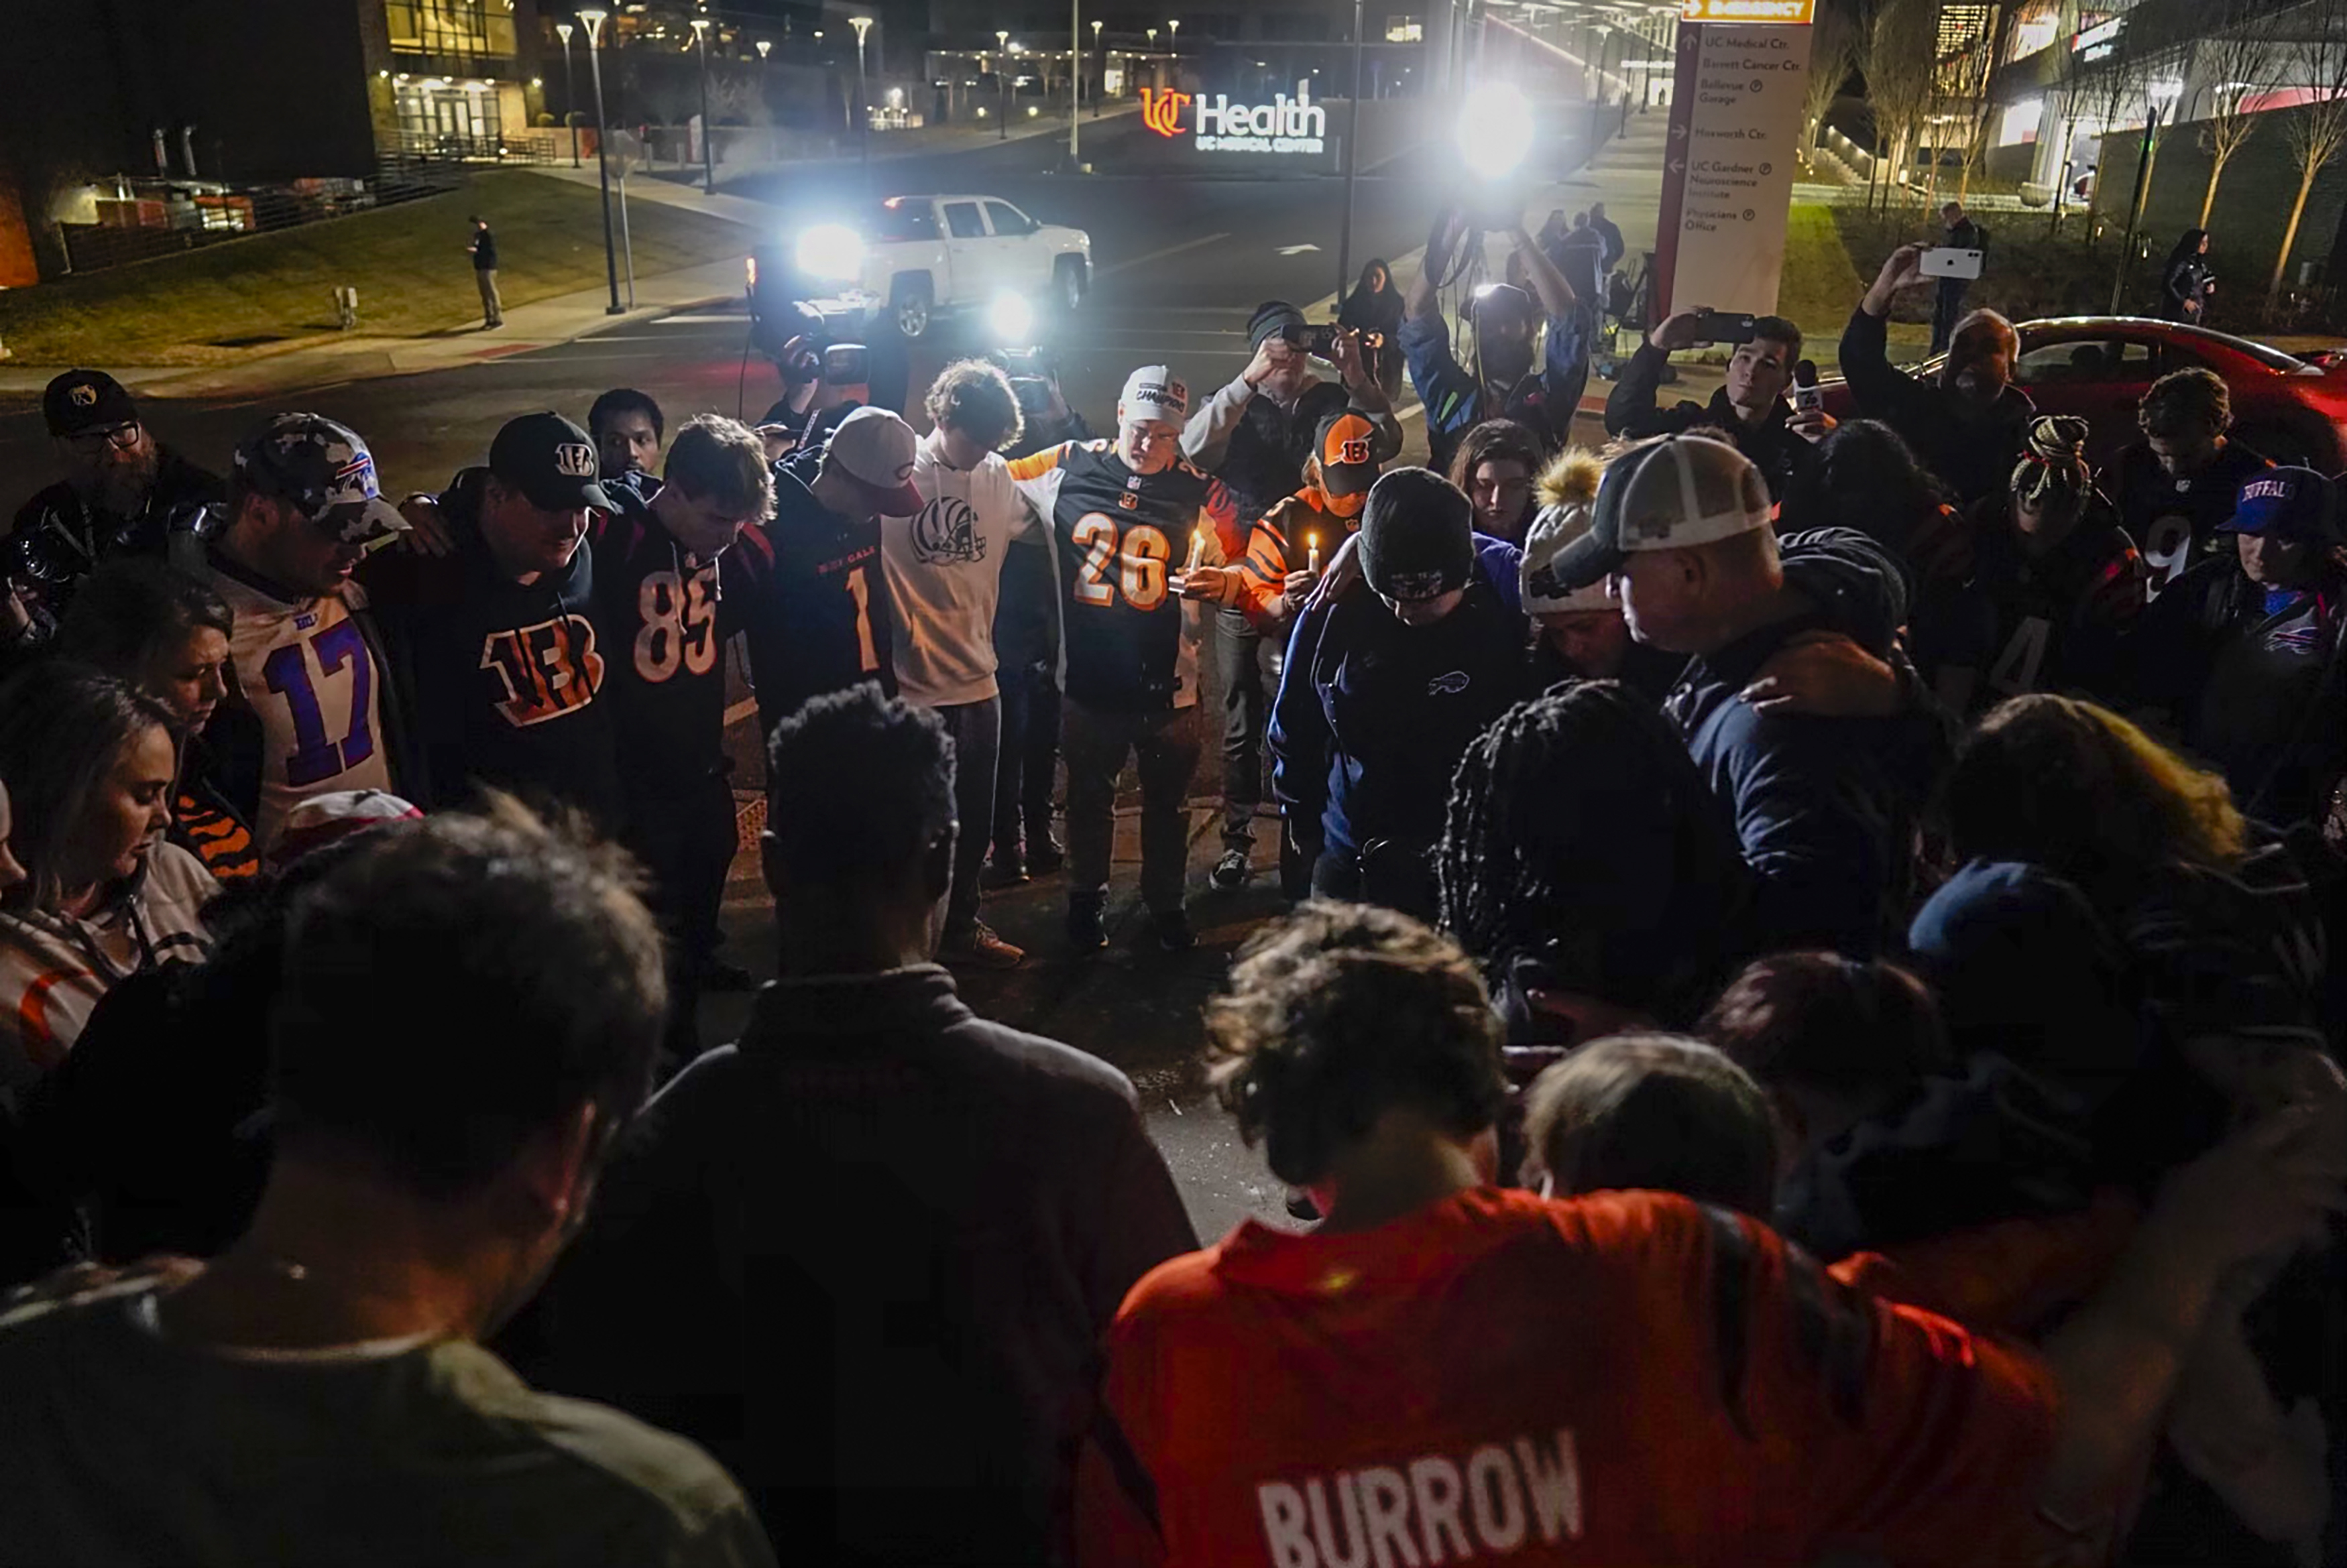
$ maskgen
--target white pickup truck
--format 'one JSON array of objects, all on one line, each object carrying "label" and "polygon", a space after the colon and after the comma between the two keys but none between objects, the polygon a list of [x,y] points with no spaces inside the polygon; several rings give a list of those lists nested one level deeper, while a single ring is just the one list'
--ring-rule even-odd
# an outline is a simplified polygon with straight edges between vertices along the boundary
[{"label": "white pickup truck", "polygon": [[803,285],[826,312],[842,306],[889,322],[907,339],[920,338],[937,313],[983,307],[1003,291],[1013,291],[1068,311],[1079,306],[1090,287],[1092,242],[1082,229],[1040,224],[1005,199],[979,195],[900,196],[879,201],[854,224],[835,223],[812,226],[798,237],[793,260]]}]

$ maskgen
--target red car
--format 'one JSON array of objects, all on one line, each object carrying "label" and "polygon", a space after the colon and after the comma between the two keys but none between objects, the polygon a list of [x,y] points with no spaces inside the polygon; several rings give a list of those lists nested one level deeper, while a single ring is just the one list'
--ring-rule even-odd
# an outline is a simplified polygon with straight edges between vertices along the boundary
[{"label": "red car", "polygon": [[[2089,458],[2098,468],[2139,435],[2135,410],[2150,383],[2172,371],[2197,366],[2214,371],[2230,388],[2236,436],[2251,449],[2280,463],[2302,463],[2330,474],[2347,470],[2347,360],[2317,366],[2250,341],[2183,323],[2134,317],[2070,317],[2019,322],[2021,350],[2013,376],[2043,413],[2081,415],[2090,423]],[[1832,380],[1823,384],[1825,410],[1840,420],[1859,413],[1846,383]],[[1936,378],[1944,356],[1933,356],[1914,372]]]}]

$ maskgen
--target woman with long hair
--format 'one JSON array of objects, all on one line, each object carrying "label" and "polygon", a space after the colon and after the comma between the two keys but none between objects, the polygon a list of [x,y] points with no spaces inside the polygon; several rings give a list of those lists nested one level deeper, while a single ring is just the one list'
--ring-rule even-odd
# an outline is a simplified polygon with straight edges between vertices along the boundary
[{"label": "woman with long hair", "polygon": [[1389,265],[1383,258],[1371,258],[1364,266],[1355,287],[1347,296],[1339,310],[1337,324],[1377,339],[1375,345],[1364,342],[1364,359],[1389,399],[1399,392],[1402,372],[1402,360],[1397,336],[1403,313],[1403,297],[1394,281]]},{"label": "woman with long hair", "polygon": [[1471,501],[1475,532],[1521,547],[1534,514],[1534,480],[1544,465],[1544,456],[1532,431],[1513,420],[1494,419],[1475,425],[1465,434],[1453,456],[1448,477]]},{"label": "woman with long hair", "polygon": [[23,673],[0,690],[0,771],[14,809],[12,847],[26,875],[0,896],[0,1095],[22,1092],[64,1058],[98,999],[118,981],[159,963],[201,958],[209,944],[200,910],[219,885],[195,857],[166,840],[179,742],[172,711],[119,679],[75,665],[51,664]]},{"label": "woman with long hair", "polygon": [[110,561],[85,583],[61,626],[55,651],[58,657],[113,675],[171,709],[184,738],[172,805],[170,840],[197,856],[222,881],[250,878],[260,871],[260,854],[251,824],[255,800],[240,803],[223,780],[221,758],[207,738],[213,725],[259,728],[249,709],[224,704],[232,675],[229,660],[234,617],[225,601],[202,583],[161,563],[138,557]]},{"label": "woman with long hair", "polygon": [[2162,272],[2162,318],[2198,324],[2204,322],[2208,301],[2215,291],[2215,278],[2206,260],[2211,238],[2205,229],[2194,228],[2187,229],[2168,255]]}]

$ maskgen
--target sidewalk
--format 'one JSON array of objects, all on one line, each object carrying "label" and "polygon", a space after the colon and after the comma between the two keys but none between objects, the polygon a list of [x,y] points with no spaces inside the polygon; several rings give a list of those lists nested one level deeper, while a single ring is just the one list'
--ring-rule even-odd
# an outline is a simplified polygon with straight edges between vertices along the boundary
[{"label": "sidewalk", "polygon": [[[221,368],[120,367],[112,372],[135,396],[169,398],[263,396],[299,388],[308,390],[367,379],[456,368],[566,343],[610,325],[650,320],[667,312],[737,299],[743,290],[743,262],[737,256],[635,280],[636,309],[610,316],[608,287],[586,290],[511,308],[497,331],[471,327],[419,338],[356,335]],[[39,392],[58,372],[55,366],[0,371],[0,392]],[[628,297],[623,275],[620,297]]]}]

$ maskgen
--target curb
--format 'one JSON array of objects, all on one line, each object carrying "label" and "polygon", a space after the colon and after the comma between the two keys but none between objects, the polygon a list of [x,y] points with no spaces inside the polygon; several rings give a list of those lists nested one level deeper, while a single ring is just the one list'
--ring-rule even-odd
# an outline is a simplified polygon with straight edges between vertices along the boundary
[{"label": "curb", "polygon": [[[434,362],[415,362],[419,351],[450,342],[450,334],[292,345],[234,365],[193,367],[105,367],[135,396],[169,400],[241,393],[265,395],[459,368],[576,342],[610,328],[637,323],[683,311],[733,302],[738,294],[731,290],[642,305],[617,315],[600,314],[576,331],[497,337],[468,352],[430,357]],[[15,392],[37,394],[65,365],[0,369],[0,395]],[[291,376],[271,376],[268,370],[304,352],[319,358]]]}]

